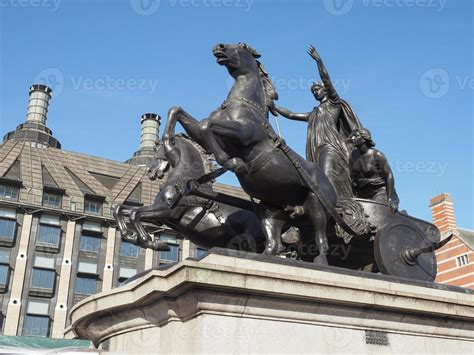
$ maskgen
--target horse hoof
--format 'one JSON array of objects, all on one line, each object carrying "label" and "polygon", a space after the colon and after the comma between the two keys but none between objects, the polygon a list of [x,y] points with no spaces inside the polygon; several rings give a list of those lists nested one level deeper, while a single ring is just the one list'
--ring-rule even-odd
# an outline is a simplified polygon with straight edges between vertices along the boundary
[{"label": "horse hoof", "polygon": [[127,231],[122,232],[122,238],[126,240],[136,240],[137,238],[137,234],[129,229],[125,230]]},{"label": "horse hoof", "polygon": [[170,249],[169,245],[165,242],[158,240],[153,240],[155,241],[151,242],[152,246],[152,249],[156,251],[169,251]]},{"label": "horse hoof", "polygon": [[282,246],[284,245],[279,245],[279,248],[278,246],[276,254],[279,256],[284,255],[282,254],[286,254],[286,247]]},{"label": "horse hoof", "polygon": [[274,248],[266,248],[263,253],[263,255],[266,255],[275,256],[276,254],[273,249]]},{"label": "horse hoof", "polygon": [[314,258],[314,264],[323,265],[328,265],[327,259],[326,255],[318,255],[318,256]]},{"label": "horse hoof", "polygon": [[273,245],[271,246],[267,246],[264,252],[262,253],[265,255],[277,256],[281,256],[286,250],[286,248],[282,246],[284,245],[277,246]]}]

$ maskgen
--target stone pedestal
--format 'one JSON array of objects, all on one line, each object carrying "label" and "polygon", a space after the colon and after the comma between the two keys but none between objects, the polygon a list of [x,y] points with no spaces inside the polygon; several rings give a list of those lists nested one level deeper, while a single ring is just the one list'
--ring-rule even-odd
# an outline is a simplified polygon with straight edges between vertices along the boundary
[{"label": "stone pedestal", "polygon": [[301,262],[222,250],[214,250],[200,260],[188,259],[163,269],[153,270],[118,288],[89,297],[75,306],[71,313],[72,324],[67,335],[92,340],[98,347],[115,352],[180,353],[332,353],[427,353],[431,354],[474,353],[474,293],[465,289],[412,281],[334,268],[317,266]]}]

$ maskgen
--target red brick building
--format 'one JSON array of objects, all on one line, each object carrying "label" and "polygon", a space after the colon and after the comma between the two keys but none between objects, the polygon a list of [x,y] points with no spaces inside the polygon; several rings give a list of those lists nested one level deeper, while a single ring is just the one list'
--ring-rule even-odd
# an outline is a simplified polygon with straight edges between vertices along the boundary
[{"label": "red brick building", "polygon": [[446,192],[435,197],[430,200],[430,206],[434,223],[439,229],[442,235],[449,231],[453,232],[454,236],[445,246],[436,251],[436,255],[438,267],[438,273],[435,282],[474,289],[474,231],[457,227],[455,219],[452,197]]}]

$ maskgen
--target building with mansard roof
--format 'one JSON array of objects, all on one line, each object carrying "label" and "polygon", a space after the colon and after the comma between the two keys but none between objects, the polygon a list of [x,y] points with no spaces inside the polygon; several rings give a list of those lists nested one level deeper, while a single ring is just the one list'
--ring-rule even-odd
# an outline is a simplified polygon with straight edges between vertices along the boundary
[{"label": "building with mansard roof", "polygon": [[[111,289],[126,279],[146,269],[165,263],[177,261],[190,256],[198,256],[202,251],[187,240],[169,230],[149,226],[150,233],[159,233],[161,238],[170,244],[170,252],[156,252],[139,248],[122,241],[111,212],[112,205],[124,203],[135,206],[151,204],[159,190],[159,182],[149,180],[146,174],[147,164],[153,155],[153,147],[159,132],[160,117],[149,112],[141,117],[141,148],[125,163],[63,150],[59,141],[47,126],[47,113],[52,91],[45,85],[33,85],[30,89],[26,122],[21,124],[13,131],[6,134],[0,148],[0,273],[1,329],[3,335],[19,335],[61,338],[68,323],[68,312],[76,302],[94,293]],[[245,197],[240,189],[215,183],[215,190]]]}]

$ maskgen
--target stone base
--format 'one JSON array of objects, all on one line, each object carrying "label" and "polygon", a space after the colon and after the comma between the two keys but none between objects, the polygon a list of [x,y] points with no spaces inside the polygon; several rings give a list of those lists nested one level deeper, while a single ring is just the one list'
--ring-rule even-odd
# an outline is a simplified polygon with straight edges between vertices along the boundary
[{"label": "stone base", "polygon": [[200,260],[188,259],[164,269],[153,270],[118,288],[89,297],[75,306],[71,312],[72,324],[66,335],[92,340],[97,347],[115,352],[185,353],[406,353],[446,354],[451,353],[474,353],[474,292],[465,289],[364,273],[232,251],[214,250]]}]

